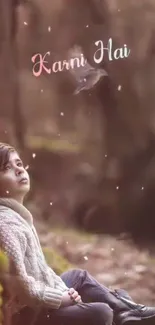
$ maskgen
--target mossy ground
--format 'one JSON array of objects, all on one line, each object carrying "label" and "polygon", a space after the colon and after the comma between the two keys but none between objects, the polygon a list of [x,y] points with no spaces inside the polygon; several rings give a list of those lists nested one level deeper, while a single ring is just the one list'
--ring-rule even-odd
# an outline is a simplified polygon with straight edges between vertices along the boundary
[{"label": "mossy ground", "polygon": [[43,247],[43,252],[45,256],[45,258],[49,266],[59,275],[64,272],[68,270],[74,266],[68,262],[68,260],[63,257],[54,250],[48,247],[44,248]]}]

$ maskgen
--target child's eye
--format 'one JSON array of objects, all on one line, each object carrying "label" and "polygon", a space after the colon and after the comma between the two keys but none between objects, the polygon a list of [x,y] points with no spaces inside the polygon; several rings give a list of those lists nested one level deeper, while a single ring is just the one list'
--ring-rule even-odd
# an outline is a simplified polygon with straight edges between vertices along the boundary
[{"label": "child's eye", "polygon": [[23,163],[22,162],[18,162],[17,165],[21,167],[22,165],[23,167]]}]

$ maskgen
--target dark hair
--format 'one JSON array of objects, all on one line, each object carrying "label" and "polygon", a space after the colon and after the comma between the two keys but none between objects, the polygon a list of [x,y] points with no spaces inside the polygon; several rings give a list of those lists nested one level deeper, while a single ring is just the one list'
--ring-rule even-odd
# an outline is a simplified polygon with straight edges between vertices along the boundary
[{"label": "dark hair", "polygon": [[14,147],[6,143],[4,143],[0,142],[0,171],[2,171],[7,163],[8,163],[10,155],[11,152],[15,152],[16,151]]}]

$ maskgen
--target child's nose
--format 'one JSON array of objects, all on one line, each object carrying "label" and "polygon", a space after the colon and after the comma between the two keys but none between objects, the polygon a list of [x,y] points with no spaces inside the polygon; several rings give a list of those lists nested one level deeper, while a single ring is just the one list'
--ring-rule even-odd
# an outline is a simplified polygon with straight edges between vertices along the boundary
[{"label": "child's nose", "polygon": [[21,175],[19,174],[23,173],[23,168],[21,167],[16,167],[16,172],[15,170],[16,174],[17,175]]}]

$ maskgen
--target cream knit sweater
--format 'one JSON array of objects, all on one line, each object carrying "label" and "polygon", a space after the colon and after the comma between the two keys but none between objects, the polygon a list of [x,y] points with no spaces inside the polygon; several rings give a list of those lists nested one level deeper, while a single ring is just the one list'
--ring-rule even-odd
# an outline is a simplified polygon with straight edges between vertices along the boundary
[{"label": "cream knit sweater", "polygon": [[33,219],[31,214],[23,205],[12,199],[0,198],[0,248],[5,251],[9,259],[10,265],[8,274],[6,274],[10,294],[9,305],[14,313],[15,312],[25,305],[30,306],[35,306],[50,307],[56,309],[60,307],[62,299],[62,293],[69,289],[58,275],[48,266],[45,260],[35,228],[33,224]]}]

